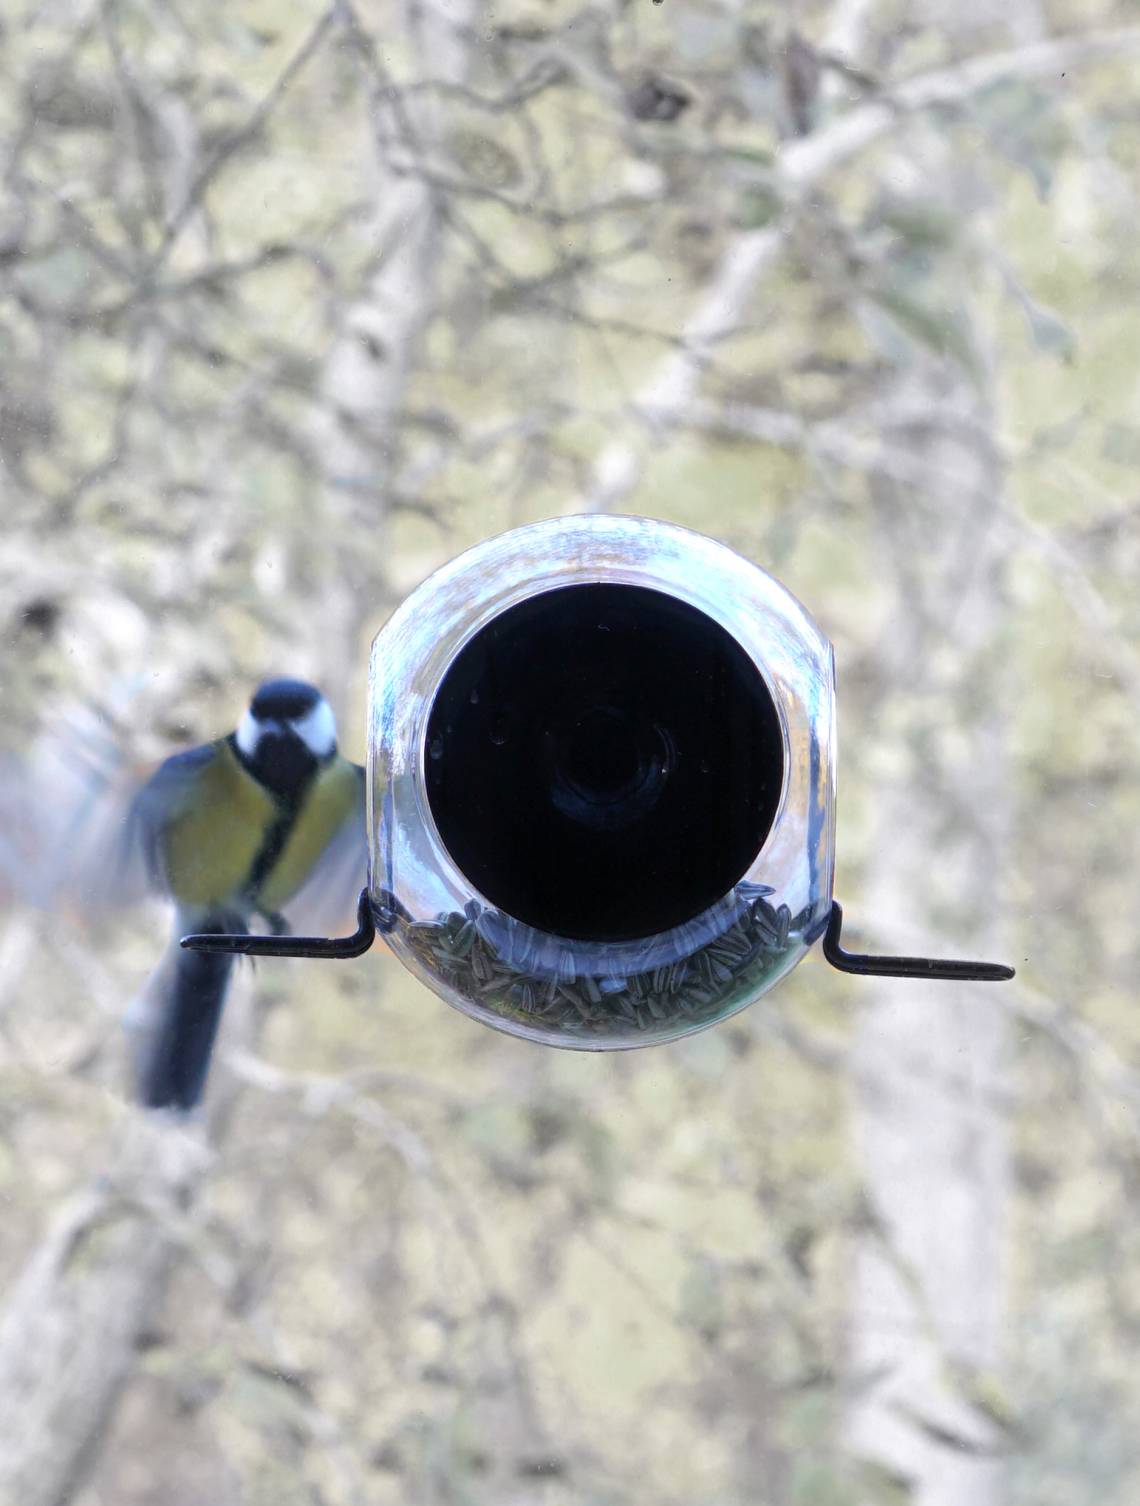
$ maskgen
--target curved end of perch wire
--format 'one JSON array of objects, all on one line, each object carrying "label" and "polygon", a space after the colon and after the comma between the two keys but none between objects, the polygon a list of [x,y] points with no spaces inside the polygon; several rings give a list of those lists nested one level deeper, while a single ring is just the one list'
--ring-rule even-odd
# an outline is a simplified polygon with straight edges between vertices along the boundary
[{"label": "curved end of perch wire", "polygon": [[1013,968],[1000,964],[976,961],[909,957],[878,956],[848,952],[842,946],[840,940],[844,913],[838,901],[833,901],[823,940],[823,955],[832,966],[844,972],[862,975],[967,981],[1006,981],[1016,976]]},{"label": "curved end of perch wire", "polygon": [[253,956],[347,959],[360,956],[370,948],[377,934],[386,934],[392,930],[399,918],[410,918],[396,897],[382,890],[379,903],[375,908],[366,887],[359,896],[357,911],[358,928],[351,936],[334,938],[280,935],[218,934],[192,934],[181,939],[180,947],[201,952],[222,952]]}]

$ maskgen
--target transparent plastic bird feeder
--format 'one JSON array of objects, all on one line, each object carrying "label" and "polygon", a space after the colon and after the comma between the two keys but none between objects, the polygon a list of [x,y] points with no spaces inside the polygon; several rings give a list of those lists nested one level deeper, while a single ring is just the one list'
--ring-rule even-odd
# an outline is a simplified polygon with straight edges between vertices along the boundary
[{"label": "transparent plastic bird feeder", "polygon": [[[263,953],[348,956],[363,950],[379,928],[400,960],[436,994],[485,1024],[547,1044],[584,1049],[627,1048],[675,1039],[724,1019],[759,998],[789,972],[821,936],[828,960],[847,971],[983,979],[1012,977],[1011,969],[984,963],[853,956],[840,946],[841,908],[833,901],[836,702],[832,646],[800,603],[770,575],[715,540],[647,517],[590,515],[553,519],[483,541],[433,574],[404,601],[373,642],[370,676],[368,787],[370,874],[357,936],[329,943],[312,938],[228,938],[234,949]],[[191,945],[225,946],[227,938],[188,938]]]},{"label": "transparent plastic bird feeder", "polygon": [[412,918],[396,922],[388,942],[411,970],[440,995],[483,1022],[547,1043],[594,1048],[631,1046],[680,1036],[732,1014],[772,986],[801,958],[830,909],[834,842],[834,679],[831,646],[795,599],[777,582],[724,546],[681,528],[637,517],[581,516],[541,523],[483,542],[438,571],[405,601],[373,643],[370,690],[370,803],[373,900],[393,893]]}]

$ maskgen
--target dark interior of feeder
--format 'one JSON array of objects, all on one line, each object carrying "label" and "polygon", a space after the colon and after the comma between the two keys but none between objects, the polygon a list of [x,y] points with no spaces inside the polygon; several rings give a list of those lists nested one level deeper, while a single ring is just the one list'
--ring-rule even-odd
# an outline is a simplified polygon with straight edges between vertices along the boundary
[{"label": "dark interior of feeder", "polygon": [[728,892],[752,864],[775,818],[783,777],[783,744],[777,711],[762,675],[738,642],[706,613],[661,591],[617,584],[583,584],[547,591],[507,610],[484,627],[460,652],[443,679],[429,714],[424,755],[429,805],[442,840],[455,864],[493,905],[526,924],[567,937],[601,942],[647,937],[695,917]]}]

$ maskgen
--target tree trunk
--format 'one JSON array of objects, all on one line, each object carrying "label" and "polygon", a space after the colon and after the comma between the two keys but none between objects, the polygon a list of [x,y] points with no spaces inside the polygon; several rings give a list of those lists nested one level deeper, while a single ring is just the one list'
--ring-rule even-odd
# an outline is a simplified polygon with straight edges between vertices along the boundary
[{"label": "tree trunk", "polygon": [[[869,1214],[855,1262],[852,1323],[850,1444],[857,1456],[906,1485],[915,1506],[994,1506],[1001,1498],[1002,1431],[978,1405],[998,1370],[1004,1315],[1004,1263],[1009,1193],[1009,1145],[1001,1092],[1007,1061],[1007,1019],[985,985],[887,980],[862,986],[873,996],[860,1015],[852,1061],[856,1140]],[[950,440],[945,432],[914,436],[913,447],[929,464],[930,483],[924,498],[883,488],[879,550],[899,585],[898,607],[886,637],[881,695],[890,706],[892,768],[874,799],[876,829],[863,896],[854,918],[876,924],[869,949],[1002,957],[1000,927],[995,923],[1008,800],[1003,744],[1002,673],[998,646],[1001,560],[992,518],[1001,483],[991,453]],[[922,385],[933,426],[943,424],[956,406],[979,423],[986,409],[954,382]]]},{"label": "tree trunk", "polygon": [[[418,166],[440,166],[445,111],[424,98],[418,105],[407,99],[394,107],[381,45],[366,33],[354,12],[347,11],[347,36],[368,93],[368,123],[374,160],[368,188],[376,207],[370,233],[373,268],[359,297],[346,308],[324,367],[321,402],[312,436],[323,478],[316,502],[314,535],[332,533],[339,588],[328,595],[321,609],[343,618],[330,624],[335,638],[347,648],[339,685],[334,674],[327,690],[334,702],[345,703],[365,629],[375,630],[396,603],[386,579],[386,531],[400,442],[400,419],[425,330],[434,310],[443,251],[446,208],[444,195],[415,171]],[[457,85],[465,83],[470,67],[472,0],[429,0],[416,8],[414,47],[422,76]]]},{"label": "tree trunk", "polygon": [[[158,1321],[167,1282],[180,1253],[196,1239],[193,1213],[196,1196],[214,1159],[201,1124],[189,1124],[171,1115],[131,1112],[110,1152],[108,1168],[91,1187],[76,1193],[57,1211],[7,1296],[0,1322],[0,1502],[23,1506],[65,1506],[95,1462],[124,1388],[135,1370],[139,1350]],[[221,1073],[211,1098],[209,1137],[219,1138],[236,1098],[236,1083]],[[229,1035],[250,1033],[248,996],[236,983],[227,1004]]]}]

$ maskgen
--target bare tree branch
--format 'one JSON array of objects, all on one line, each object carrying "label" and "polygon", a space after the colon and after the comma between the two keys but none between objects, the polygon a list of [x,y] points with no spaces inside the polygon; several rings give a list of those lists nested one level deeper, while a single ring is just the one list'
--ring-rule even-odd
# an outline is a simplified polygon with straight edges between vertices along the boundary
[{"label": "bare tree branch", "polygon": [[[779,197],[791,202],[900,123],[908,113],[938,106],[959,105],[1000,78],[1060,77],[1065,70],[1140,51],[1140,27],[1082,34],[972,59],[949,68],[935,70],[895,86],[885,101],[860,105],[828,127],[786,145],[769,179]],[[729,246],[682,331],[682,349],[661,362],[630,404],[630,424],[647,432],[647,441],[657,453],[695,396],[712,349],[737,328],[758,281],[774,267],[784,245],[784,231],[780,227],[742,233]],[[643,456],[635,439],[613,439],[600,451],[581,512],[617,510],[635,489],[642,472]]]}]

